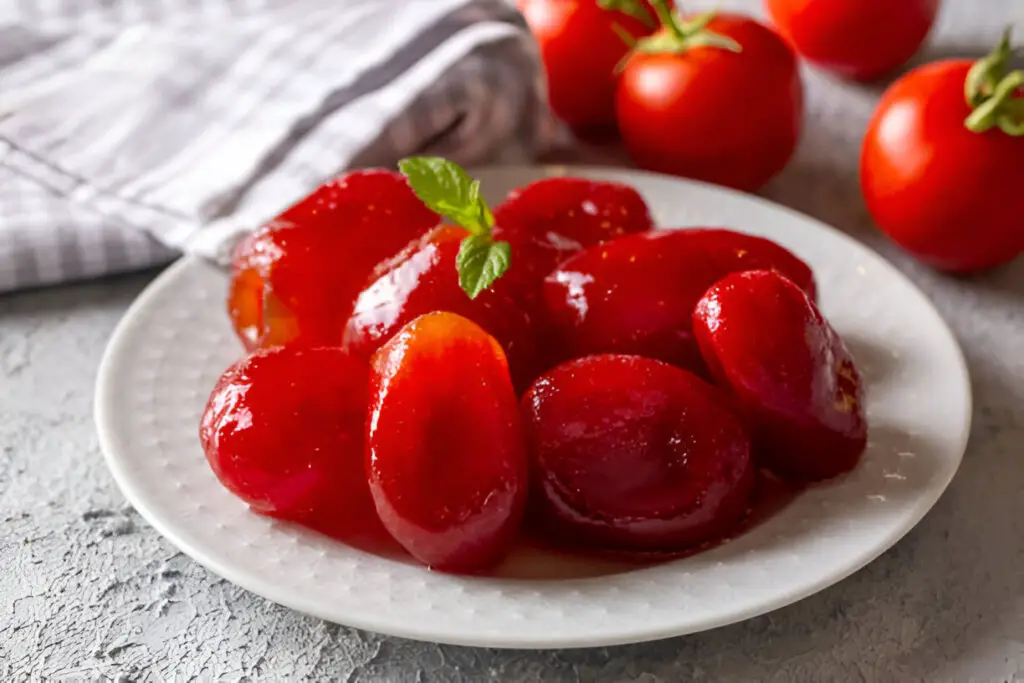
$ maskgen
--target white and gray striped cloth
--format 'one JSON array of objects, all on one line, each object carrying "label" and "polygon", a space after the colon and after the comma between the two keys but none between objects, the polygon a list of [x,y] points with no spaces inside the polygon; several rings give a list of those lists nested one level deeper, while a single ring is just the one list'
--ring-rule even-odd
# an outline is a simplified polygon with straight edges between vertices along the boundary
[{"label": "white and gray striped cloth", "polygon": [[557,132],[544,100],[544,83],[536,49],[518,12],[505,0],[8,0],[0,3],[0,291],[88,277],[166,262],[183,250],[222,260],[237,234],[263,222],[344,168],[385,165],[412,153],[440,154],[465,164],[502,160],[511,149],[520,157],[540,150]]}]

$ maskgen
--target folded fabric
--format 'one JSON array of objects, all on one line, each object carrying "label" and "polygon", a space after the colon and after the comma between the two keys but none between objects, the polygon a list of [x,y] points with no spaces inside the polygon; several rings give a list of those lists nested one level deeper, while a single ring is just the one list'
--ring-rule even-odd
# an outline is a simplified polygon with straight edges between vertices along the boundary
[{"label": "folded fabric", "polygon": [[0,291],[144,267],[169,260],[182,250],[224,262],[238,234],[262,223],[344,168],[389,165],[410,154],[439,154],[468,165],[526,157],[542,149],[557,131],[545,103],[543,76],[536,49],[519,14],[506,0],[170,0],[163,2],[77,0],[73,3],[5,3],[0,9]]}]

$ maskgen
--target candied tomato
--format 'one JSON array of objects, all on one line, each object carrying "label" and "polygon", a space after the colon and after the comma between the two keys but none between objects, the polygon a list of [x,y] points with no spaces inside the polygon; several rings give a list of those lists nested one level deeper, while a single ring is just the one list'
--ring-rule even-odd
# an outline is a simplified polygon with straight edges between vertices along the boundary
[{"label": "candied tomato", "polygon": [[518,529],[526,497],[527,467],[517,403],[502,346],[475,323],[450,312],[435,312],[411,321],[374,355],[372,362],[366,464],[372,494],[381,520],[395,539],[414,557],[437,570],[471,572],[491,567],[505,556]]},{"label": "candied tomato", "polygon": [[411,244],[394,259],[381,264],[371,282],[359,295],[352,315],[346,325],[343,338],[344,346],[357,355],[368,358],[405,325],[421,315],[435,311],[445,311],[456,313],[473,321],[497,339],[507,355],[517,385],[524,389],[536,374],[530,316],[507,295],[487,289],[471,300],[459,285],[456,259],[462,240],[469,234],[464,228],[442,225]]},{"label": "candied tomato", "polygon": [[240,241],[233,256],[232,274],[227,307],[236,333],[248,350],[287,344],[310,346],[338,344],[356,296],[377,264],[399,252],[411,240],[438,225],[441,219],[418,200],[402,175],[384,169],[351,172],[325,184],[253,234]]},{"label": "candied tomato", "polygon": [[635,189],[619,183],[567,177],[557,177],[539,180],[513,190],[495,209],[494,238],[510,242],[514,262],[506,275],[494,285],[500,291],[513,291],[515,296],[528,299],[534,295],[543,278],[560,263],[582,249],[598,245],[627,234],[648,230],[654,226],[646,203]]},{"label": "candied tomato", "polygon": [[755,479],[747,432],[718,391],[691,373],[653,359],[622,355],[598,355],[567,362],[539,378],[521,400],[531,467],[532,522],[542,531],[571,541],[614,550],[669,551],[692,546],[722,536],[744,515]]},{"label": "candied tomato", "polygon": [[770,240],[725,229],[655,230],[628,236],[581,252],[552,272],[544,282],[545,319],[554,334],[559,360],[596,353],[624,353],[652,357],[702,374],[705,370],[692,331],[692,313],[698,300],[710,286],[730,272],[763,268],[774,269],[786,274],[813,296],[816,290],[811,269],[792,253]]},{"label": "candied tomato", "polygon": [[754,429],[757,459],[780,476],[801,480],[827,479],[854,468],[866,446],[867,428],[861,377],[845,344],[803,290],[777,273],[762,270],[732,274],[713,286],[698,303],[693,317],[696,336],[709,367],[720,383],[731,390]]},{"label": "candied tomato", "polygon": [[357,524],[373,515],[363,463],[364,433],[367,408],[368,369],[364,363],[337,348],[291,348],[260,350],[229,368],[220,378],[210,396],[201,420],[200,439],[210,466],[223,485],[258,512],[300,522],[316,516],[338,529],[349,519]]}]

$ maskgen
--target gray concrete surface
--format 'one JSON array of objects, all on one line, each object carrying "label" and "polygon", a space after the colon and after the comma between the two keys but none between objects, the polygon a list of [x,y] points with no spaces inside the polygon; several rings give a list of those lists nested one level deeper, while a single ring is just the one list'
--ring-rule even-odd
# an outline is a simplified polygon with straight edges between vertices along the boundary
[{"label": "gray concrete surface", "polygon": [[[1024,260],[982,277],[956,280],[925,271],[891,248],[871,229],[856,188],[856,154],[862,129],[879,89],[847,85],[810,70],[807,127],[800,155],[764,194],[842,228],[889,256],[929,293],[958,336],[970,364],[976,403],[971,442],[961,471],[935,509],[895,548],[849,579],[801,603],[748,622],[688,637],[636,646],[560,652],[512,652],[436,646],[363,633],[302,616],[238,589],[178,553],[127,506],[103,465],[92,423],[91,398],[97,365],[107,338],[127,306],[153,274],[0,297],[0,681],[50,680],[403,681],[634,681],[641,683],[696,681],[1024,681]],[[1015,23],[1024,39],[1024,0],[961,0],[948,3],[927,57],[982,53],[1004,23]],[[752,2],[740,0],[723,5],[750,7]],[[1021,202],[1020,196],[992,200]]]}]

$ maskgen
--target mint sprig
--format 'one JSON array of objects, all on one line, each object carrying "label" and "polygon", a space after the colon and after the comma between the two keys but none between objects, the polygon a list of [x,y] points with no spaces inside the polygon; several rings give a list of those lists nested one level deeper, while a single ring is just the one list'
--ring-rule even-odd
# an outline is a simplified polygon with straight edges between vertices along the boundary
[{"label": "mint sprig", "polygon": [[458,164],[439,157],[410,157],[400,161],[398,165],[417,197],[431,210],[450,219],[470,233],[461,243],[456,262],[460,287],[473,300],[509,268],[511,257],[510,245],[506,242],[494,240],[492,236],[494,217],[481,194],[479,181],[471,178]]}]

